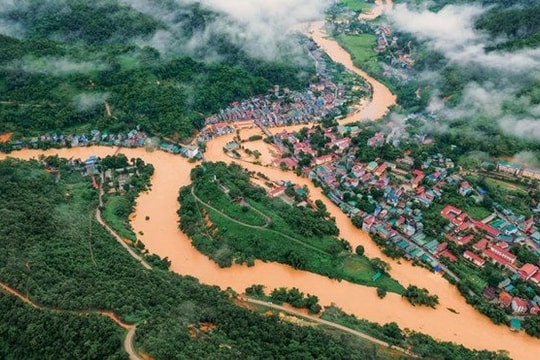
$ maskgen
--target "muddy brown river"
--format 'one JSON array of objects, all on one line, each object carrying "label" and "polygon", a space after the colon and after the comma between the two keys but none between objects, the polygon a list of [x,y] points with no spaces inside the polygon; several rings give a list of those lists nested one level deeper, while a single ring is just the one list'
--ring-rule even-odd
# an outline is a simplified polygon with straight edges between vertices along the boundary
[{"label": "muddy brown river", "polygon": [[[268,291],[276,287],[296,287],[307,293],[318,295],[321,305],[335,304],[347,312],[368,320],[383,323],[394,321],[401,327],[423,332],[442,340],[457,342],[474,349],[505,350],[515,359],[537,359],[540,352],[540,340],[530,337],[523,333],[512,333],[507,326],[496,326],[466,303],[454,287],[441,277],[426,270],[386,258],[365,232],[354,227],[347,216],[306,179],[297,177],[291,172],[283,172],[279,169],[243,162],[239,163],[250,170],[261,171],[274,181],[290,180],[296,183],[308,186],[313,199],[320,199],[324,202],[340,228],[340,236],[350,242],[353,247],[359,244],[365,245],[367,257],[380,257],[392,265],[391,275],[405,286],[412,284],[427,288],[430,292],[439,296],[440,304],[437,309],[414,307],[397,295],[389,293],[383,300],[379,299],[374,288],[360,286],[344,281],[331,280],[322,276],[294,269],[286,265],[257,261],[254,267],[234,265],[230,268],[222,269],[191,246],[191,242],[178,228],[177,207],[177,196],[179,188],[190,183],[189,174],[194,165],[183,158],[159,151],[149,153],[143,149],[120,149],[129,158],[138,157],[155,166],[155,173],[152,180],[152,189],[139,197],[135,211],[131,218],[132,226],[137,233],[142,232],[140,237],[150,252],[171,259],[171,270],[183,275],[192,275],[203,283],[218,286],[224,289],[231,287],[239,293],[252,284],[264,284]],[[314,38],[333,58],[365,78],[374,87],[373,100],[356,113],[342,121],[349,122],[361,119],[376,119],[388,112],[388,107],[395,103],[395,98],[387,88],[353,66],[347,53],[334,41],[324,38],[324,34],[315,26],[312,33]],[[103,157],[114,153],[117,149],[105,147],[87,147],[44,151],[26,150],[15,152],[8,156],[24,159],[45,155],[57,154],[63,157],[85,159],[92,155]],[[229,163],[233,160],[222,152],[223,145],[233,139],[231,135],[214,139],[208,144],[205,156],[208,161],[223,161]],[[250,146],[262,153],[261,159],[263,163],[267,162],[271,155],[267,146],[257,143]],[[258,132],[256,128],[241,131],[243,138]],[[0,153],[0,160],[7,156]]]}]

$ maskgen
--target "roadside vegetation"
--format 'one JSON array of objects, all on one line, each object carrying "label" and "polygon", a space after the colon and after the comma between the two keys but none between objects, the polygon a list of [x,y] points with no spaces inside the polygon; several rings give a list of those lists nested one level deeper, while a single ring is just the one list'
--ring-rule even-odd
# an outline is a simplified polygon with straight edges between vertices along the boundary
[{"label": "roadside vegetation", "polygon": [[194,246],[221,266],[226,268],[234,263],[253,265],[255,260],[274,261],[290,265],[298,269],[314,272],[331,278],[342,279],[369,286],[377,287],[400,294],[405,290],[401,285],[387,275],[388,265],[379,259],[370,259],[352,252],[349,243],[338,237],[339,231],[322,202],[315,202],[315,208],[290,205],[278,198],[268,198],[263,189],[250,183],[250,174],[237,165],[226,165],[222,163],[206,163],[192,171],[193,184],[182,189],[179,196],[180,208],[178,212],[180,216],[180,227],[192,240]]},{"label": "roadside vegetation", "polygon": [[431,358],[452,360],[467,360],[471,359],[484,360],[506,360],[511,359],[502,351],[494,352],[483,350],[470,350],[461,345],[454,343],[437,341],[430,336],[413,331],[400,329],[398,325],[393,322],[382,325],[357,318],[353,315],[347,314],[335,306],[325,307],[321,318],[341,324],[353,329],[360,331],[396,346],[407,349],[412,353],[423,359]]}]

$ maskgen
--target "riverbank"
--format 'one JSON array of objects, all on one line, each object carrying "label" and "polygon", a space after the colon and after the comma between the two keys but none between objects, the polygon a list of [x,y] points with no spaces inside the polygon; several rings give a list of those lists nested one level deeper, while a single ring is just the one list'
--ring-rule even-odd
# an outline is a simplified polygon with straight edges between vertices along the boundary
[{"label": "riverbank", "polygon": [[[379,256],[392,265],[391,275],[404,285],[413,284],[427,288],[430,292],[439,296],[440,306],[436,309],[414,307],[397,295],[389,294],[382,300],[377,297],[375,289],[360,286],[344,281],[331,280],[322,276],[294,269],[286,265],[256,261],[254,267],[234,265],[230,268],[222,269],[195,249],[187,236],[179,231],[177,224],[177,194],[180,187],[190,184],[190,170],[195,166],[183,158],[159,151],[149,153],[142,149],[120,149],[128,158],[138,157],[155,166],[152,189],[139,197],[131,223],[134,228],[149,251],[162,257],[168,257],[171,262],[171,270],[183,275],[190,275],[198,278],[201,282],[223,288],[230,287],[240,293],[253,284],[264,284],[268,290],[280,287],[298,287],[301,291],[319,296],[321,305],[338,304],[345,312],[380,323],[395,322],[402,327],[426,333],[444,341],[453,341],[475,349],[506,350],[516,359],[533,359],[540,342],[522,333],[511,333],[506,326],[496,326],[466,303],[456,289],[440,276],[409,264],[401,264],[386,258],[366,234],[353,226],[349,218],[305,178],[297,178],[293,173],[246,163],[240,164],[250,170],[263,172],[274,181],[292,179],[296,183],[308,185],[313,198],[324,201],[341,231],[341,236],[353,244],[363,244],[369,257]],[[10,154],[22,159],[37,158],[40,154],[47,155],[57,154],[63,157],[87,158],[93,154],[102,157],[115,153],[116,148],[98,147],[79,148],[42,151],[24,150]],[[221,142],[231,141],[225,137],[214,140],[209,148],[208,160],[232,162],[223,152]],[[150,216],[150,220],[145,220],[145,216]],[[2,153],[0,159],[7,157]]]}]

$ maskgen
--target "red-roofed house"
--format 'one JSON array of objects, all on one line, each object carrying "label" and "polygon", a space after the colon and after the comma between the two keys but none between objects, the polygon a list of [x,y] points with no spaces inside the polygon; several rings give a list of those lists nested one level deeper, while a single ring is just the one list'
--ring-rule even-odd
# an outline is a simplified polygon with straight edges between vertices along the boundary
[{"label": "red-roofed house", "polygon": [[383,173],[387,170],[388,166],[385,162],[376,168],[374,172],[375,175],[380,177]]},{"label": "red-roofed house", "polygon": [[412,187],[413,189],[417,188],[421,181],[424,179],[425,175],[422,170],[414,170],[413,173],[413,175],[415,175],[414,179],[412,181]]},{"label": "red-roofed house", "polygon": [[499,294],[499,298],[498,300],[500,305],[505,306],[503,307],[508,307],[511,305],[512,301],[512,297],[508,292],[504,291],[503,291]]},{"label": "red-roofed house", "polygon": [[269,191],[268,194],[269,197],[276,197],[280,196],[284,194],[286,189],[284,186],[280,186],[276,188]]},{"label": "red-roofed house", "polygon": [[375,216],[371,215],[364,219],[362,226],[362,230],[369,232],[371,228],[374,224],[376,219]]},{"label": "red-roofed house", "polygon": [[486,249],[488,244],[488,240],[484,238],[480,240],[473,245],[473,248],[479,251]]},{"label": "red-roofed house", "polygon": [[518,268],[505,258],[496,253],[491,250],[487,249],[486,249],[482,251],[482,255],[490,259],[493,263],[497,263],[501,265],[514,272],[516,272]]},{"label": "red-roofed house", "polygon": [[314,162],[316,165],[320,165],[328,163],[332,161],[333,159],[333,155],[331,154],[327,154],[329,155],[324,155],[316,158],[315,157]]},{"label": "red-roofed house", "polygon": [[540,312],[540,307],[536,306],[538,305],[534,305],[530,307],[529,313],[532,315],[538,315]]},{"label": "red-roofed house", "polygon": [[464,258],[470,261],[477,266],[482,267],[484,266],[485,262],[486,261],[474,253],[468,250],[466,250],[463,255]]},{"label": "red-roofed house", "polygon": [[276,160],[275,162],[277,166],[283,166],[289,169],[292,169],[296,167],[298,163],[298,161],[292,158],[288,157],[289,158],[284,158]]},{"label": "red-roofed house", "polygon": [[514,297],[511,302],[511,306],[514,313],[521,314],[523,314],[527,312],[528,308],[528,302],[525,300],[518,297]]},{"label": "red-roofed house", "polygon": [[473,234],[469,234],[469,235],[464,236],[459,239],[458,242],[459,245],[465,245],[469,243],[469,242],[473,240],[474,236]]},{"label": "red-roofed house", "polygon": [[536,285],[540,285],[540,271],[537,271],[539,272],[535,272],[537,273],[533,275],[530,279],[532,282],[538,284]]},{"label": "red-roofed house", "polygon": [[500,235],[500,231],[493,227],[480,221],[474,221],[474,224],[477,230],[485,232],[490,237],[494,238]]},{"label": "red-roofed house", "polygon": [[527,263],[522,266],[519,270],[519,274],[521,278],[525,281],[529,280],[532,277],[538,272],[539,268],[533,264]]},{"label": "red-roofed house", "polygon": [[497,245],[495,245],[491,247],[491,251],[503,258],[512,264],[516,262],[517,256],[504,249],[503,249]]}]

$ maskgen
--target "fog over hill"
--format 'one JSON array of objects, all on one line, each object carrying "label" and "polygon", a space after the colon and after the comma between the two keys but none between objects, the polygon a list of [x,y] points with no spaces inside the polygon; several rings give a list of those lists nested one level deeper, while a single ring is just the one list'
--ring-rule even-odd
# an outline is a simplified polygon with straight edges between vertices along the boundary
[{"label": "fog over hill", "polygon": [[[461,119],[473,120],[479,117],[487,117],[498,123],[499,127],[510,134],[536,140],[540,139],[540,99],[539,95],[540,73],[540,48],[525,48],[514,50],[496,49],[496,45],[508,41],[508,36],[502,34],[495,36],[477,27],[477,20],[494,8],[477,4],[447,5],[436,11],[432,11],[425,7],[413,7],[398,3],[390,15],[390,19],[396,28],[412,34],[432,50],[443,55],[448,65],[460,70],[467,82],[462,87],[461,99],[458,103],[449,105],[443,100],[440,91],[434,91],[428,109],[441,114],[450,120]],[[418,76],[427,82],[441,85],[446,79],[442,78],[440,72],[426,71]]]}]

